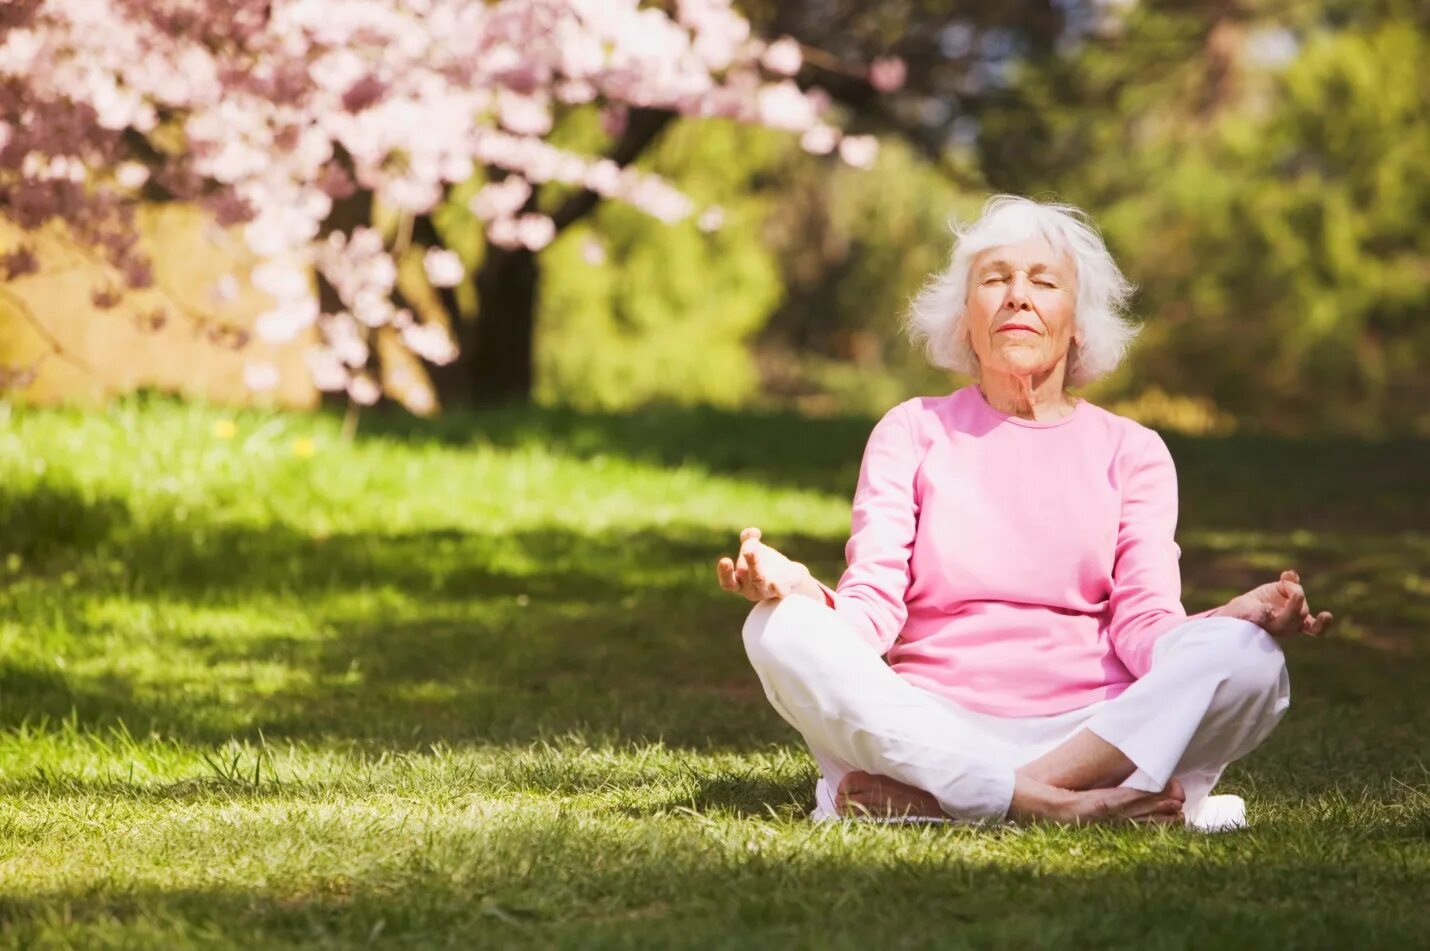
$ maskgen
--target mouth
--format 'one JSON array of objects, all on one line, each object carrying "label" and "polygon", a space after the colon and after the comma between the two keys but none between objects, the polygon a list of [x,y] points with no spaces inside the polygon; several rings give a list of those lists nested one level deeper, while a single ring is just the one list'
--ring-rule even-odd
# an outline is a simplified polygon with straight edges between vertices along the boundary
[{"label": "mouth", "polygon": [[997,333],[1003,333],[1019,331],[1030,333],[1037,333],[1034,329],[1026,325],[1020,324],[1006,324],[999,328]]}]

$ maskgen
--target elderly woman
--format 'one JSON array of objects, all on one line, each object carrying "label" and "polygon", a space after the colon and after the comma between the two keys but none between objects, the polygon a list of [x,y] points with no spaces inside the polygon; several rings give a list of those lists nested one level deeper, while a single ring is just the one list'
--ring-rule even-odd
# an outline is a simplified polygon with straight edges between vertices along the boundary
[{"label": "elderly woman", "polygon": [[971,375],[977,381],[946,396],[910,400],[888,411],[869,436],[855,495],[846,571],[833,591],[746,528],[737,557],[717,562],[720,587],[757,602],[744,627],[745,648],[772,705],[804,737],[821,771],[815,818],[859,815],[1001,820],[1186,822],[1206,829],[1243,823],[1240,799],[1208,795],[1225,767],[1263,742],[1289,706],[1289,683],[1278,638],[1324,632],[1332,615],[1312,615],[1295,571],[1190,619],[1180,602],[1176,472],[1169,451],[1157,433],[1068,393],[1116,368],[1136,330],[1122,315],[1131,289],[1086,216],[1071,207],[999,195],[972,226],[959,230],[950,265],[915,300],[908,325],[935,364]]}]

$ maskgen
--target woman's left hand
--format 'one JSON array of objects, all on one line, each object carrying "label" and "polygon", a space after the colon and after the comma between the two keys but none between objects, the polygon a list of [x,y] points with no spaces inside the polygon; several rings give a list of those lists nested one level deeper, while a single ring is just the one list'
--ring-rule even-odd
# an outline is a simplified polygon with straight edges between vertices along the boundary
[{"label": "woman's left hand", "polygon": [[1259,625],[1274,637],[1288,637],[1303,633],[1314,636],[1324,634],[1333,623],[1333,615],[1326,610],[1312,616],[1297,571],[1285,570],[1277,582],[1265,584],[1235,598],[1216,611],[1216,615],[1237,617]]}]

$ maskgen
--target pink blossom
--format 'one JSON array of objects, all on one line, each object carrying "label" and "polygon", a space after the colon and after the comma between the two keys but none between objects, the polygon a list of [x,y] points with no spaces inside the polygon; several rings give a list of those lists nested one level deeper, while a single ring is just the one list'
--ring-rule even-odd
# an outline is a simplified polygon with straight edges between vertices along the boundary
[{"label": "pink blossom", "polygon": [[498,183],[485,185],[470,201],[469,208],[479,219],[488,220],[514,216],[526,203],[532,192],[530,184],[524,179],[518,176],[509,176]]},{"label": "pink blossom", "polygon": [[906,80],[907,68],[904,60],[898,57],[883,57],[874,60],[869,66],[868,75],[869,81],[875,90],[884,93],[892,92],[902,88]]},{"label": "pink blossom", "polygon": [[429,248],[424,255],[424,268],[429,282],[435,287],[453,287],[460,283],[464,275],[464,268],[460,257],[453,251],[436,248]]},{"label": "pink blossom", "polygon": [[[817,90],[803,91],[787,78],[802,69],[802,51],[794,40],[759,41],[729,0],[429,0],[170,0],[46,0],[6,6],[0,44],[0,119],[0,150],[11,173],[0,177],[0,202],[13,224],[30,231],[58,222],[94,245],[133,287],[150,283],[153,275],[137,238],[134,210],[147,184],[201,205],[221,228],[241,224],[244,243],[265,262],[254,270],[253,283],[276,301],[255,327],[263,339],[290,340],[317,322],[330,345],[308,351],[309,371],[321,389],[365,395],[377,384],[344,368],[366,364],[370,327],[416,328],[394,304],[396,264],[380,233],[334,213],[359,192],[404,215],[425,214],[449,197],[451,186],[497,169],[470,203],[494,247],[540,251],[557,237],[553,220],[532,210],[533,183],[556,182],[585,188],[671,223],[694,213],[693,202],[667,180],[549,141],[555,104],[599,110],[607,134],[621,136],[632,108],[662,109],[689,116],[721,116],[798,132],[809,151],[830,152],[839,132],[819,121],[830,101]],[[435,248],[423,261],[433,285],[462,279],[450,249]],[[451,355],[430,330],[400,335],[408,348],[431,360]],[[309,266],[337,292],[339,314],[319,316]],[[845,162],[871,164],[878,142],[856,136],[838,146]],[[869,80],[878,88],[897,88],[903,64],[891,58],[873,64]],[[0,271],[18,277],[39,264],[23,250],[0,258]],[[232,299],[237,285],[224,283],[217,299]],[[708,209],[697,223],[709,227],[716,216]]]},{"label": "pink blossom", "polygon": [[809,128],[802,136],[800,142],[802,148],[811,154],[824,155],[833,151],[840,139],[839,131],[823,123],[817,123]]},{"label": "pink blossom", "polygon": [[545,215],[535,214],[527,214],[521,216],[516,222],[516,236],[518,241],[529,250],[538,251],[547,246],[555,238],[555,228],[553,220]]},{"label": "pink blossom", "polygon": [[770,72],[785,76],[793,76],[798,73],[803,63],[803,55],[799,42],[789,37],[783,37],[768,46],[762,58],[762,63]]},{"label": "pink blossom", "polygon": [[316,388],[322,391],[331,392],[342,390],[346,387],[348,376],[347,370],[343,363],[333,351],[324,347],[312,347],[303,353],[312,380]]},{"label": "pink blossom", "polygon": [[124,188],[134,190],[141,188],[150,178],[150,172],[145,166],[137,162],[124,162],[115,170],[115,180]]},{"label": "pink blossom", "polygon": [[265,391],[274,389],[280,381],[280,375],[276,366],[269,362],[247,362],[242,373],[245,386],[252,391]]},{"label": "pink blossom", "polygon": [[762,123],[772,127],[794,131],[802,131],[808,128],[815,122],[817,115],[814,106],[794,82],[787,80],[778,84],[766,87],[759,94],[759,112]]},{"label": "pink blossom", "polygon": [[294,339],[317,320],[319,311],[316,299],[309,297],[282,301],[278,306],[260,315],[255,322],[255,330],[260,339],[270,343],[284,343]]},{"label": "pink blossom", "polygon": [[620,187],[622,178],[622,171],[619,165],[612,160],[603,158],[593,163],[586,171],[583,182],[587,188],[603,196],[610,196],[615,194]]},{"label": "pink blossom", "polygon": [[697,218],[697,226],[701,231],[710,232],[718,230],[723,226],[725,219],[725,211],[720,205],[711,205]]},{"label": "pink blossom", "polygon": [[352,376],[347,383],[347,393],[356,404],[367,406],[375,404],[381,396],[381,390],[373,378],[365,374]]},{"label": "pink blossom", "polygon": [[588,235],[582,240],[581,247],[582,258],[585,262],[593,266],[603,265],[607,259],[607,252],[604,243],[594,235]]},{"label": "pink blossom", "polygon": [[876,137],[869,135],[845,136],[839,144],[839,153],[842,160],[852,167],[864,169],[872,167],[877,157],[879,149],[879,143]]},{"label": "pink blossom", "polygon": [[551,130],[552,122],[548,104],[542,97],[522,95],[506,90],[500,90],[497,97],[499,118],[503,127],[518,135],[537,136],[545,135]]},{"label": "pink blossom", "polygon": [[500,218],[490,223],[487,230],[488,241],[497,246],[509,250],[520,247],[522,243],[519,235],[516,220],[512,218]]},{"label": "pink blossom", "polygon": [[447,331],[438,325],[409,323],[401,329],[400,334],[403,341],[413,352],[429,362],[441,365],[452,362],[457,356],[456,345]]},{"label": "pink blossom", "polygon": [[370,289],[365,289],[354,296],[351,302],[352,314],[363,324],[372,328],[380,327],[390,322],[398,311],[388,296]]},{"label": "pink blossom", "polygon": [[285,261],[279,260],[268,260],[254,268],[251,279],[254,286],[276,300],[281,301],[303,300],[311,296],[310,281],[308,275]]},{"label": "pink blossom", "polygon": [[366,332],[353,317],[345,313],[338,313],[323,322],[323,334],[330,350],[339,361],[348,367],[358,368],[366,365],[370,356],[370,349],[366,339]]},{"label": "pink blossom", "polygon": [[213,300],[221,304],[233,303],[239,297],[240,291],[239,282],[233,274],[229,273],[220,276],[210,288],[210,295]]}]

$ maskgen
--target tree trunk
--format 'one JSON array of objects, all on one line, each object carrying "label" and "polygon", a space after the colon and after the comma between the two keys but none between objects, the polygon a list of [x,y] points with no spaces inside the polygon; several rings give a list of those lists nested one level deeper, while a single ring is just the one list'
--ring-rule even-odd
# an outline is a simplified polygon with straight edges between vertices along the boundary
[{"label": "tree trunk", "polygon": [[[534,332],[540,272],[536,254],[523,248],[509,250],[488,245],[486,258],[475,276],[478,308],[476,321],[461,321],[455,295],[448,290],[440,295],[453,323],[460,350],[458,358],[450,365],[432,367],[431,376],[443,407],[531,403],[534,378]],[[642,108],[630,110],[623,134],[608,158],[623,168],[636,160],[674,119],[674,113]],[[550,216],[558,234],[594,210],[600,199],[596,193],[583,189],[568,197]],[[441,241],[428,215],[420,217],[413,237],[424,247],[440,246]],[[532,213],[539,209],[538,195],[533,193],[523,211]]]},{"label": "tree trunk", "polygon": [[475,276],[478,310],[476,319],[455,324],[460,349],[457,360],[447,366],[433,367],[433,379],[444,407],[519,403],[530,403],[534,379],[534,331],[540,268],[535,254],[525,249],[507,250],[489,246],[487,257]]}]

